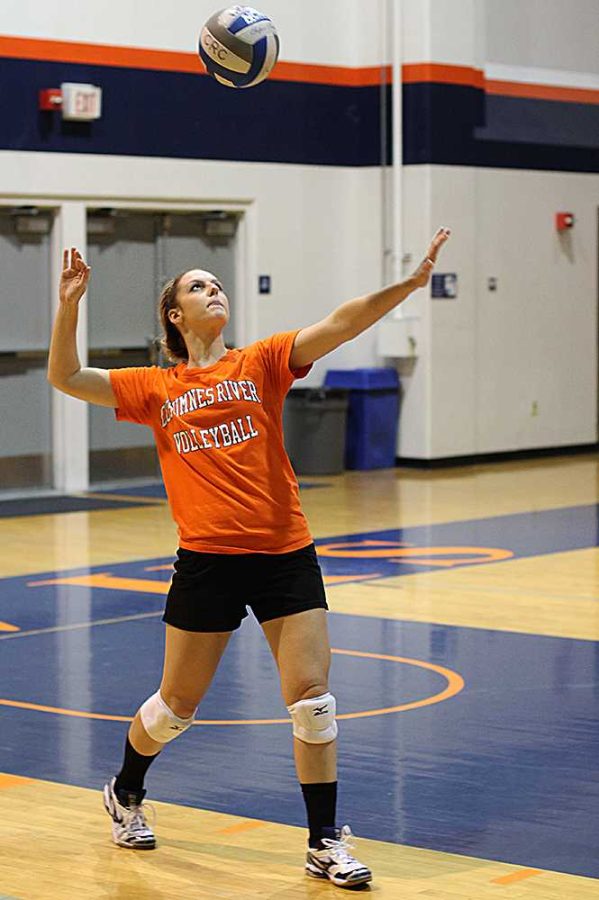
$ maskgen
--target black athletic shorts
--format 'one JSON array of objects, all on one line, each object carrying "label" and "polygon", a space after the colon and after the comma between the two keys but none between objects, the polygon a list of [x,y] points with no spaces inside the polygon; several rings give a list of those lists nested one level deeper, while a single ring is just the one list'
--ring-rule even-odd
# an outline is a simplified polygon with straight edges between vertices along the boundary
[{"label": "black athletic shorts", "polygon": [[246,606],[250,607],[259,623],[315,608],[328,609],[321,572],[313,544],[298,550],[282,554],[215,554],[178,549],[175,571],[167,598],[163,621],[182,630],[197,632],[228,632],[237,629],[248,614]]}]

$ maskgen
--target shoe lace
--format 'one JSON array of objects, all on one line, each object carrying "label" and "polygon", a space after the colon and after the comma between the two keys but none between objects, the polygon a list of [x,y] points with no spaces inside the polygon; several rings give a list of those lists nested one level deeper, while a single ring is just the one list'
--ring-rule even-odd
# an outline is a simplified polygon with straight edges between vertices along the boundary
[{"label": "shoe lace", "polygon": [[341,864],[355,865],[358,861],[348,851],[355,849],[355,845],[350,841],[354,836],[351,831],[350,827],[346,825],[341,830],[338,838],[322,838],[322,845],[335,857],[335,861]]},{"label": "shoe lace", "polygon": [[122,808],[123,823],[130,832],[140,832],[148,829],[146,814],[150,814],[152,825],[155,823],[156,816],[154,807],[148,803],[143,802],[140,804]]}]

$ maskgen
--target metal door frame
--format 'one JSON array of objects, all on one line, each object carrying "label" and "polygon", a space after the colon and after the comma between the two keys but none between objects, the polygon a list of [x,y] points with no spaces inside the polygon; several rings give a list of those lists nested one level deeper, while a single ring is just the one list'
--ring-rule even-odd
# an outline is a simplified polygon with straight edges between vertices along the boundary
[{"label": "metal door frame", "polygon": [[[12,196],[4,198],[11,206],[38,206],[54,213],[51,235],[52,320],[58,306],[58,292],[63,248],[77,246],[85,257],[87,250],[86,226],[88,213],[101,207],[158,214],[199,213],[219,210],[237,215],[239,220],[234,249],[234,262],[236,277],[236,314],[239,340],[242,345],[258,339],[257,292],[258,277],[257,258],[257,205],[255,201],[176,201],[166,198],[149,200],[125,199],[102,195],[86,197],[75,200],[55,197]],[[53,391],[51,412],[52,418],[52,447],[53,491],[64,493],[83,491],[89,489],[89,458],[88,405],[57,391]],[[78,349],[82,366],[87,364],[88,329],[87,308],[84,302],[80,309],[78,333]]]}]

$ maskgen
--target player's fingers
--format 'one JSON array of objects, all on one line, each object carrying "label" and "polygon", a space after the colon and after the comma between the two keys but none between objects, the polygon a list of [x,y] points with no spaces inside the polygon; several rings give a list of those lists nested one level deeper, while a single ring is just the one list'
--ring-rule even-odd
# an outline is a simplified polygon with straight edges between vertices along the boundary
[{"label": "player's fingers", "polygon": [[430,245],[427,257],[428,258],[435,262],[440,249],[450,236],[450,229],[441,227],[435,234]]},{"label": "player's fingers", "polygon": [[68,267],[68,250],[64,248],[63,253],[63,265],[62,267],[64,272]]}]

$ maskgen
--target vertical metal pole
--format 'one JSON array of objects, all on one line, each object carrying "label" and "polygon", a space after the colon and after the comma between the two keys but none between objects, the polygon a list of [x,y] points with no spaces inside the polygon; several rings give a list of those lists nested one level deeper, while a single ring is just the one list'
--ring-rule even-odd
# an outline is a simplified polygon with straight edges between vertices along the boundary
[{"label": "vertical metal pole", "polygon": [[[402,142],[402,92],[403,88],[402,73],[402,0],[390,0],[391,6],[390,15],[392,87],[392,233],[393,240],[392,255],[392,279],[394,283],[401,281],[402,277],[403,231],[402,205],[403,201],[402,182],[403,151]],[[400,314],[401,307],[396,311]]]},{"label": "vertical metal pole", "polygon": [[[62,492],[86,491],[89,486],[89,453],[88,408],[86,403],[53,389],[52,396],[53,476],[53,487]],[[55,220],[52,235],[52,261],[51,266],[53,309],[55,315],[58,307],[59,297],[58,288],[62,263],[62,248],[77,247],[85,257],[87,252],[86,213],[85,205],[80,202],[64,202]],[[78,352],[82,367],[87,365],[88,328],[87,323],[87,297],[80,303],[77,337]]]}]

